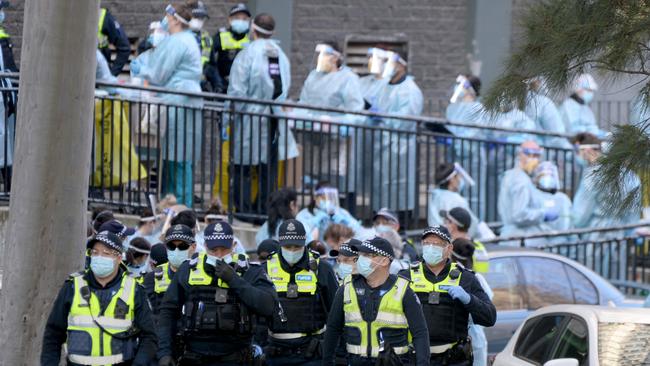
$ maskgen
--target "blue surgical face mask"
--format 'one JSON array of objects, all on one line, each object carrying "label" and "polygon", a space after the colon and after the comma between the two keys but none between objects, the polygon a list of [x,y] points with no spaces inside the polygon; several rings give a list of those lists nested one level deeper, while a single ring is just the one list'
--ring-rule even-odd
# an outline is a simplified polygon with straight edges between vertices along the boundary
[{"label": "blue surgical face mask", "polygon": [[148,263],[148,261],[146,261],[139,265],[127,265],[127,269],[129,273],[134,274],[140,274],[146,272],[146,267]]},{"label": "blue surgical face mask", "polygon": [[360,275],[361,274],[365,278],[369,277],[375,270],[377,268],[372,266],[372,259],[366,256],[359,256],[359,258],[357,262],[357,269]]},{"label": "blue surgical face mask", "polygon": [[442,247],[435,245],[423,245],[423,258],[428,265],[434,265],[439,264],[443,260],[443,256],[444,250]]},{"label": "blue surgical face mask", "polygon": [[5,13],[4,11],[0,11],[0,23],[3,23],[5,19]]},{"label": "blue surgical face mask", "polygon": [[115,267],[115,263],[114,259],[109,258],[101,256],[93,256],[91,258],[90,267],[92,271],[97,277],[102,278],[106,277],[113,273]]},{"label": "blue surgical face mask", "polygon": [[233,32],[240,34],[244,34],[248,32],[249,28],[249,22],[245,20],[237,19],[235,19],[231,21],[231,28]]},{"label": "blue surgical face mask", "polygon": [[594,92],[585,90],[582,94],[581,97],[586,104],[588,104],[593,100],[594,96]]},{"label": "blue surgical face mask", "polygon": [[232,255],[228,254],[222,257],[214,256],[208,254],[207,256],[206,263],[215,266],[218,259],[219,260],[223,261],[228,264],[232,262]]},{"label": "blue surgical face mask", "polygon": [[172,251],[167,249],[167,255],[169,264],[173,267],[175,268],[179,268],[184,261],[188,259],[189,255],[189,249],[185,250],[179,250],[178,248]]},{"label": "blue surgical face mask", "polygon": [[378,234],[380,233],[384,233],[394,231],[393,228],[387,225],[380,224],[380,225],[375,226],[375,230]]},{"label": "blue surgical face mask", "polygon": [[346,263],[339,263],[336,269],[337,275],[342,279],[346,277],[351,274],[352,274],[354,268],[353,265]]},{"label": "blue surgical face mask", "polygon": [[303,250],[295,251],[291,251],[285,248],[281,248],[281,253],[286,262],[291,265],[294,265],[299,262],[302,257],[304,253],[304,248]]},{"label": "blue surgical face mask", "polygon": [[320,200],[318,204],[319,209],[329,214],[333,214],[335,210],[335,206],[334,203],[329,200]]},{"label": "blue surgical face mask", "polygon": [[160,25],[161,29],[165,31],[165,32],[169,32],[169,26],[168,21],[166,16],[161,20]]}]

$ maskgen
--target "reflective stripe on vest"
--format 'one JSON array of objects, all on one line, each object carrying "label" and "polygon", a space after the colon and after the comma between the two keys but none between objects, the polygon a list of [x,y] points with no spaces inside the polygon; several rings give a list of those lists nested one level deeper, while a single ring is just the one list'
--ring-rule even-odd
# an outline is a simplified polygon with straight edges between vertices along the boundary
[{"label": "reflective stripe on vest", "polygon": [[430,282],[424,275],[424,264],[421,262],[417,268],[411,268],[410,273],[412,282],[410,286],[413,291],[429,293],[433,291],[443,293],[447,293],[448,291],[440,288],[440,286],[458,286],[462,275],[461,271],[457,279],[451,279],[450,275],[453,270],[457,269],[456,263],[452,263],[448,274],[442,281],[435,283]]},{"label": "reflective stripe on vest", "polygon": [[107,13],[107,9],[101,7],[99,17],[97,36],[98,42],[98,48],[103,49],[101,48],[105,48],[109,46],[108,37],[104,34],[102,32],[106,15]]},{"label": "reflective stripe on vest", "polygon": [[250,42],[248,35],[239,40],[235,39],[230,31],[221,31],[219,34],[221,46],[221,49],[225,51],[230,50],[242,50],[244,45]]},{"label": "reflective stripe on vest", "polygon": [[[363,320],[355,288],[353,287],[351,276],[347,276],[344,282],[344,293],[343,308],[345,316],[345,326],[359,329],[361,336],[361,344],[354,344],[346,343],[346,352],[365,357],[378,357],[380,350],[380,341],[378,336],[381,329],[401,329],[408,330],[408,325],[406,317],[404,313],[402,304],[404,296],[408,287],[409,281],[399,276],[392,288],[382,296],[378,310],[376,319],[370,323]],[[408,346],[393,347],[396,354],[403,354],[408,352]],[[370,354],[367,352],[370,344]]]},{"label": "reflective stripe on vest", "polygon": [[9,37],[11,36],[2,28],[0,28],[0,39],[10,38]]},{"label": "reflective stripe on vest", "polygon": [[154,272],[154,291],[159,294],[164,293],[170,285],[171,279],[168,272],[169,263],[165,263],[157,267],[162,269],[162,278],[158,279]]},{"label": "reflective stripe on vest", "polygon": [[484,245],[480,242],[475,240],[474,242],[475,249],[473,257],[473,270],[482,273],[489,273],[489,258],[488,253]]},{"label": "reflective stripe on vest", "polygon": [[318,335],[324,333],[325,329],[326,328],[324,328],[312,333],[275,333],[268,329],[268,333],[271,338],[282,340],[286,340],[297,339],[313,335]]},{"label": "reflective stripe on vest", "polygon": [[[288,285],[292,276],[282,268],[280,263],[279,254],[277,254],[267,261],[267,269],[268,275],[275,286],[277,292],[287,292]],[[294,275],[295,282],[298,287],[298,293],[307,293],[311,295],[315,295],[317,288],[317,274],[310,270],[303,269]],[[309,261],[313,260],[312,254],[308,252],[308,259]],[[315,259],[317,264],[319,263],[319,259]]]},{"label": "reflective stripe on vest", "polygon": [[[81,289],[89,285],[83,277],[83,273],[73,275],[74,287],[74,295],[68,317],[68,337],[67,342],[74,342],[75,347],[79,347],[79,335],[85,333],[84,339],[90,338],[91,342],[87,345],[90,349],[79,349],[68,346],[68,358],[70,362],[85,365],[107,365],[124,362],[121,348],[117,350],[112,349],[113,337],[109,333],[116,334],[128,331],[132,327],[134,316],[136,283],[134,278],[127,275],[122,276],[120,287],[110,301],[103,314],[97,296],[91,292],[89,302],[81,296]],[[128,308],[123,320],[115,316],[118,299],[122,301]],[[105,329],[103,332],[95,321]]]},{"label": "reflective stripe on vest", "polygon": [[[190,273],[188,280],[188,284],[191,286],[207,286],[211,285],[212,281],[212,277],[206,273],[204,268],[206,255],[205,253],[201,253],[197,258],[197,262],[196,266]],[[219,277],[216,285],[221,288],[229,288],[228,284]],[[238,271],[237,274],[241,276],[241,275]]]},{"label": "reflective stripe on vest", "polygon": [[210,56],[213,46],[213,40],[209,33],[207,31],[203,31],[202,30],[200,40],[201,38],[201,57],[202,65],[204,65],[209,62]]}]

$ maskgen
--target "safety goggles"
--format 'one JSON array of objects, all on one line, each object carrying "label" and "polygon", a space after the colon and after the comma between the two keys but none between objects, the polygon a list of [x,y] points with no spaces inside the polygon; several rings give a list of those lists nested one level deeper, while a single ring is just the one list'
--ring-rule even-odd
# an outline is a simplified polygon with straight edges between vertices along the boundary
[{"label": "safety goggles", "polygon": [[523,154],[530,157],[541,157],[543,151],[542,149],[530,148],[524,148],[521,150],[522,154]]},{"label": "safety goggles", "polygon": [[170,4],[165,8],[165,12],[171,16],[172,16],[182,23],[186,25],[189,25],[189,21],[181,17],[176,11],[174,7]]},{"label": "safety goggles", "polygon": [[182,242],[178,244],[174,244],[173,242],[169,242],[165,244],[167,249],[171,251],[173,251],[177,249],[177,248],[182,251],[188,250],[190,248],[190,244],[183,242]]}]

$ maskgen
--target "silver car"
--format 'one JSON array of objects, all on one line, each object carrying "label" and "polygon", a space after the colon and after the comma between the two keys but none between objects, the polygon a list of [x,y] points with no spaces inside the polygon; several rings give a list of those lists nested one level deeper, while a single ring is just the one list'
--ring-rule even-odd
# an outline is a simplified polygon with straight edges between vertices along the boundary
[{"label": "silver car", "polygon": [[495,326],[485,329],[488,342],[488,352],[492,355],[503,350],[509,340],[526,317],[541,307],[559,304],[607,305],[621,307],[642,307],[643,300],[628,299],[605,279],[582,265],[568,258],[534,249],[490,245],[486,245],[490,260],[489,272],[485,277],[494,293],[493,301],[497,310],[497,321]]}]

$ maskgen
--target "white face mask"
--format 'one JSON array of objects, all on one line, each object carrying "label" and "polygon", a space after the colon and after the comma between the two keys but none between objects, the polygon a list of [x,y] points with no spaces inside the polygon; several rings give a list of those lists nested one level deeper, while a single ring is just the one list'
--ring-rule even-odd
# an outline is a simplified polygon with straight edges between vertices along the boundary
[{"label": "white face mask", "polygon": [[203,27],[205,20],[202,19],[192,18],[190,22],[189,23],[189,28],[194,31],[200,31]]}]

